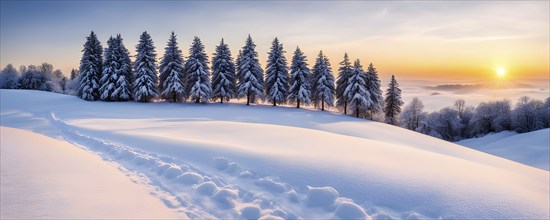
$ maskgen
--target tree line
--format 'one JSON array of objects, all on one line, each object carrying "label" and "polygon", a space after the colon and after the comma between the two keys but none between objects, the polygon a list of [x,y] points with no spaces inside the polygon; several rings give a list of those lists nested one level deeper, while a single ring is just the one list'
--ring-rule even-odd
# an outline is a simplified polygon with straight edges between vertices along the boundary
[{"label": "tree line", "polygon": [[200,39],[195,36],[189,50],[189,57],[184,58],[178,45],[176,34],[172,32],[166,45],[163,57],[156,63],[156,51],[151,38],[147,31],[141,34],[136,50],[135,60],[132,62],[121,36],[111,37],[107,42],[107,48],[103,49],[95,33],[91,32],[84,45],[79,71],[79,86],[75,94],[84,100],[93,101],[97,100],[108,101],[131,101],[148,102],[154,100],[165,100],[171,102],[191,101],[198,103],[207,103],[211,101],[227,102],[235,98],[246,98],[246,104],[267,101],[275,106],[279,104],[294,104],[298,107],[312,104],[324,111],[326,107],[335,106],[346,114],[349,112],[357,117],[370,118],[386,109],[388,121],[395,124],[402,104],[400,90],[394,76],[386,95],[387,105],[384,109],[377,69],[371,63],[365,72],[358,58],[353,64],[346,53],[342,61],[335,81],[329,59],[320,51],[312,68],[308,67],[307,58],[298,46],[295,50],[289,65],[286,59],[283,44],[275,37],[268,53],[267,64],[264,71],[259,62],[255,44],[249,34],[235,61],[228,46],[222,39],[216,48],[211,63]]},{"label": "tree line", "polygon": [[371,62],[364,71],[359,59],[352,62],[346,52],[339,66],[336,80],[328,57],[320,51],[312,68],[308,67],[307,58],[298,46],[295,50],[289,65],[284,54],[283,44],[276,38],[272,41],[265,70],[260,66],[254,42],[249,34],[235,60],[228,46],[222,38],[210,62],[200,39],[195,36],[189,50],[189,56],[184,58],[177,42],[177,36],[172,31],[165,47],[163,56],[157,65],[156,50],[151,37],[147,32],[143,32],[136,47],[136,57],[132,60],[120,34],[109,38],[105,50],[93,30],[85,40],[79,70],[71,69],[70,78],[64,77],[60,70],[55,70],[51,64],[23,66],[17,70],[10,64],[3,69],[0,75],[0,88],[9,89],[29,89],[71,94],[89,101],[128,101],[149,102],[155,100],[165,100],[171,102],[180,102],[189,101],[197,103],[226,102],[236,98],[246,98],[247,105],[266,101],[276,106],[282,104],[295,104],[298,109],[304,105],[311,105],[324,111],[328,107],[334,107],[345,114],[351,114],[357,117],[380,121],[451,141],[507,130],[526,132],[549,127],[550,123],[550,109],[549,98],[544,102],[526,97],[519,100],[514,109],[508,100],[482,103],[476,107],[466,105],[464,100],[457,100],[453,107],[449,107],[430,113],[425,112],[421,101],[416,97],[402,110],[401,90],[393,74],[383,97],[377,70]]},{"label": "tree line", "polygon": [[450,141],[457,141],[463,139],[481,136],[490,133],[508,130],[521,133],[533,131],[546,128],[550,128],[550,97],[543,101],[523,96],[513,106],[511,101],[506,99],[497,101],[482,102],[476,107],[466,105],[465,101],[461,99],[455,101],[453,106],[429,113],[424,111],[424,105],[420,99],[414,98],[404,107],[400,117],[399,125],[405,128],[435,137]]}]

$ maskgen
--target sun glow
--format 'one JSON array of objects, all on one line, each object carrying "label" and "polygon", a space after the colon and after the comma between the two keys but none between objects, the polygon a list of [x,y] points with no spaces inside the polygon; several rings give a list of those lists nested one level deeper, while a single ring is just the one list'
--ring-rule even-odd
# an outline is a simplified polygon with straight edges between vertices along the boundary
[{"label": "sun glow", "polygon": [[498,68],[497,71],[497,75],[500,77],[502,77],[506,74],[506,70],[503,68]]}]

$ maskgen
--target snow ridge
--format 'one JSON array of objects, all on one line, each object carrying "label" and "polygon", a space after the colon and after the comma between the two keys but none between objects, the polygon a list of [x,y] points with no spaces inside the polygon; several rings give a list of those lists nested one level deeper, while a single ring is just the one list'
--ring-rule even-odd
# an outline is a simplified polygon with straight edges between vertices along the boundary
[{"label": "snow ridge", "polygon": [[[329,186],[309,186],[306,192],[299,192],[292,186],[273,176],[260,176],[254,170],[246,169],[224,157],[217,157],[213,158],[211,169],[207,168],[200,169],[188,163],[173,157],[140,151],[130,147],[86,135],[77,128],[56,117],[52,112],[48,120],[62,135],[65,140],[100,156],[105,160],[118,164],[121,171],[129,175],[139,177],[139,183],[156,189],[153,195],[159,197],[166,206],[185,213],[189,217],[195,219],[229,218],[250,219],[289,219],[304,218],[361,219],[369,218],[363,207],[355,203],[351,199],[340,196],[337,190]],[[392,218],[388,215],[380,213],[372,216],[376,218]]]}]

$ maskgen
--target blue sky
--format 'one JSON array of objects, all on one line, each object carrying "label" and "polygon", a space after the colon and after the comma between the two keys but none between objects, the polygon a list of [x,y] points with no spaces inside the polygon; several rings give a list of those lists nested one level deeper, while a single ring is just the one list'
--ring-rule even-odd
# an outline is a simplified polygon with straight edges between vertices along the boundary
[{"label": "blue sky", "polygon": [[78,66],[83,42],[91,30],[95,31],[104,45],[110,35],[121,33],[128,49],[133,53],[139,36],[143,31],[149,31],[157,47],[158,59],[162,56],[164,46],[171,31],[176,31],[181,50],[186,54],[193,37],[198,36],[204,42],[209,57],[222,37],[230,46],[234,55],[243,44],[247,35],[251,34],[257,45],[260,61],[264,64],[272,39],[277,36],[284,45],[289,59],[297,45],[305,51],[311,64],[320,49],[328,55],[335,69],[346,51],[352,58],[360,58],[365,66],[372,61],[383,75],[398,74],[409,77],[444,77],[461,75],[485,77],[493,73],[494,68],[503,67],[518,75],[537,77],[548,77],[550,17],[548,1],[517,2],[505,1],[436,1],[432,2],[394,1],[390,2],[338,1],[264,1],[260,2],[240,1],[136,1],[1,1],[1,28],[0,26],[1,66],[11,63],[17,66],[48,62],[65,72]]}]

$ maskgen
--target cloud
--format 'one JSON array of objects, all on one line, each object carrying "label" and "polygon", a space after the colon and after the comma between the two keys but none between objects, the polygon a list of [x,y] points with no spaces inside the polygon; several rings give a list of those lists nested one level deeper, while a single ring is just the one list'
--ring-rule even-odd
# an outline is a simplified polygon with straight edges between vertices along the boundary
[{"label": "cloud", "polygon": [[[442,84],[434,86],[424,86],[423,88],[425,89],[439,91],[443,91],[452,92],[456,94],[464,94],[480,90],[481,89],[497,89],[501,90],[508,89],[526,89],[533,88],[533,85],[521,82],[502,82],[498,83],[494,82],[493,83],[477,84]],[[439,92],[434,92],[430,95],[439,95]]]},{"label": "cloud", "polygon": [[485,87],[481,84],[469,84],[471,85],[465,84],[442,84],[444,85],[428,86],[423,87],[431,90],[444,91],[463,92],[470,91],[474,91]]}]

